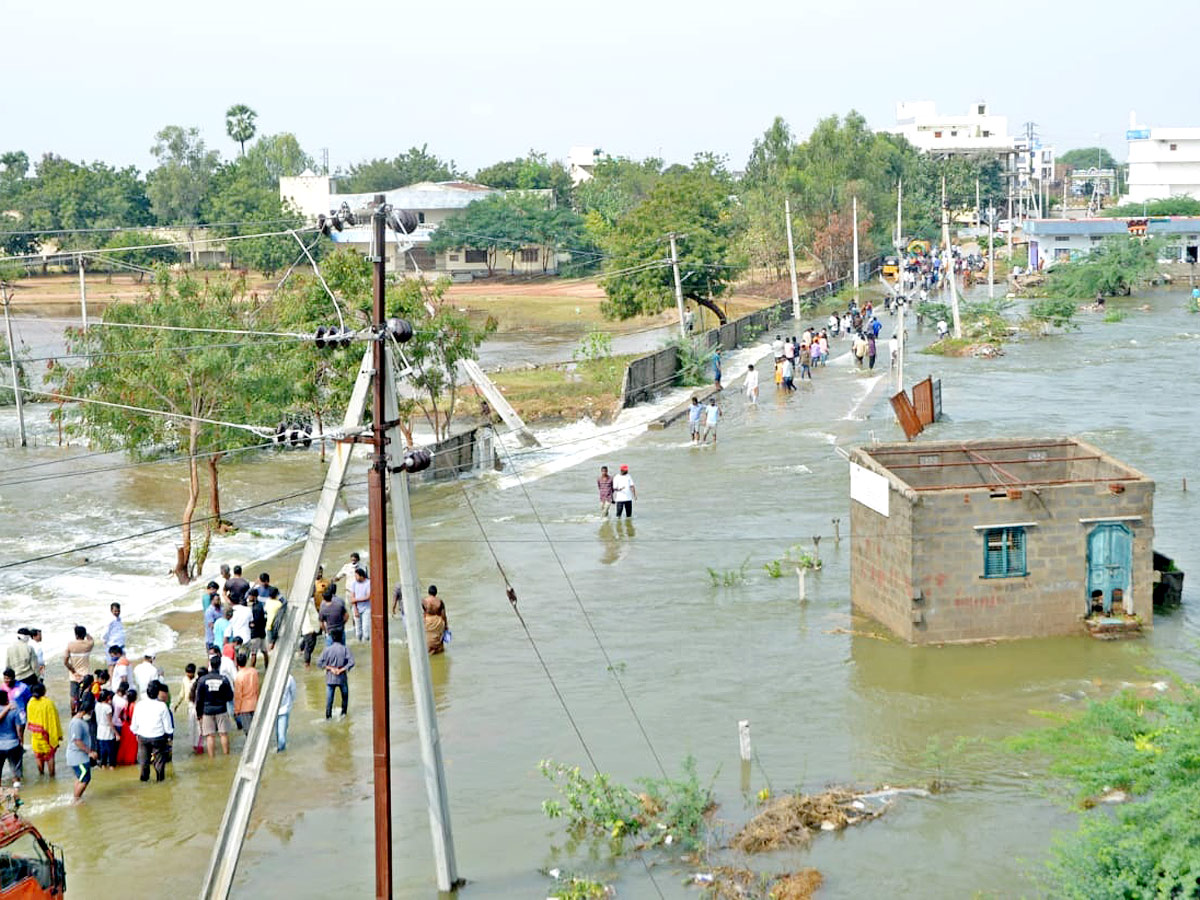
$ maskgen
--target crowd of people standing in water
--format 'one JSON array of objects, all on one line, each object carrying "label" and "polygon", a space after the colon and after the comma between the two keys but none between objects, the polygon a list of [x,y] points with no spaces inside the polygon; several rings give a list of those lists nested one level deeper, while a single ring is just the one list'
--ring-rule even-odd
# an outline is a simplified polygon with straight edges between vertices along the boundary
[{"label": "crowd of people standing in water", "polygon": [[[252,585],[239,566],[221,566],[221,581],[208,581],[201,597],[205,653],[204,664],[186,663],[174,688],[150,650],[132,663],[119,603],[110,604],[109,617],[97,639],[86,626],[76,625],[61,660],[68,684],[65,711],[48,695],[41,629],[22,626],[6,652],[0,698],[0,782],[19,789],[25,779],[25,745],[34,754],[39,777],[56,777],[59,749],[74,778],[73,801],[81,801],[96,771],[138,765],[140,781],[164,781],[175,750],[175,735],[185,732],[192,754],[215,757],[218,745],[224,755],[231,753],[231,738],[237,731],[248,732],[258,707],[260,687],[259,658],[264,672],[272,660],[288,600],[263,571]],[[313,615],[306,620],[299,650],[306,670],[315,666],[323,672],[326,689],[325,718],[333,718],[334,699],[338,696],[342,717],[348,714],[350,677],[356,659],[347,644],[348,631],[360,643],[370,643],[371,588],[366,563],[354,552],[348,563],[329,579],[319,567],[312,595]],[[445,606],[434,584],[420,603],[427,649],[431,655],[442,653],[452,638]],[[275,721],[276,751],[285,752],[290,718],[298,694],[295,676],[289,674]],[[403,599],[397,587],[390,613],[404,615]],[[319,641],[323,646],[312,660]]]}]

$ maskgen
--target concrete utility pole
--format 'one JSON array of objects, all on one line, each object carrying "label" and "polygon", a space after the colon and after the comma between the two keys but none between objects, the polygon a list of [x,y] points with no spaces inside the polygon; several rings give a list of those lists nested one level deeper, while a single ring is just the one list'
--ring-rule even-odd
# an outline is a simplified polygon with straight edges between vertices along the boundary
[{"label": "concrete utility pole", "polygon": [[386,404],[388,371],[385,340],[386,318],[386,213],[384,195],[376,195],[373,216],[373,324],[377,331],[373,346],[374,383],[371,430],[373,451],[367,481],[369,528],[369,559],[371,590],[371,630],[373,766],[374,794],[375,898],[392,898],[392,839],[390,749],[390,682],[388,670],[388,612],[386,526],[387,427]]},{"label": "concrete utility pole", "polygon": [[1010,271],[1013,264],[1013,230],[1014,226],[1013,219],[1013,207],[1012,182],[1010,178],[1008,188],[1008,205],[1007,254]]},{"label": "concrete utility pole", "polygon": [[902,220],[902,179],[898,179],[897,192],[896,220],[895,241],[895,247],[898,254],[900,255],[903,241]]},{"label": "concrete utility pole", "polygon": [[[427,794],[428,811],[439,892],[452,891],[460,885],[451,826],[448,793],[435,708],[429,659],[426,646],[421,601],[422,594],[417,573],[407,471],[394,472],[398,467],[393,464],[389,469],[389,492],[392,503],[392,519],[402,595],[406,604],[405,626],[417,719],[422,768]],[[387,377],[389,423],[398,420],[398,407],[393,378]],[[397,448],[403,445],[403,435],[398,427],[391,427],[391,447]]]},{"label": "concrete utility pole", "polygon": [[675,232],[669,235],[676,298],[678,311],[681,337],[686,341],[687,335],[685,320],[684,305],[679,267]]},{"label": "concrete utility pole", "polygon": [[981,224],[980,217],[981,213],[980,202],[980,183],[977,177],[975,185],[976,200],[975,209],[975,230],[977,237]]},{"label": "concrete utility pole", "polygon": [[905,341],[906,315],[907,301],[901,300],[898,304],[899,310],[897,338],[897,391],[904,391],[904,386],[903,372]]},{"label": "concrete utility pole", "polygon": [[2,297],[10,367],[19,431],[20,445],[23,447],[27,446],[27,440],[23,412],[22,398],[19,380],[19,372],[10,317],[10,306],[9,287],[6,282],[0,281],[0,293]]},{"label": "concrete utility pole", "polygon": [[800,308],[795,257],[790,209],[790,199],[785,198],[785,219],[789,260],[793,318],[797,320],[800,318]]},{"label": "concrete utility pole", "polygon": [[946,279],[950,295],[953,324],[953,334],[956,339],[961,339],[962,333],[959,306],[955,282],[953,259],[950,240],[949,211],[945,189],[945,178],[943,175],[942,184],[942,226],[944,250],[945,255],[944,262],[943,275]]},{"label": "concrete utility pole", "polygon": [[84,259],[82,255],[77,256],[79,278],[82,328],[85,333],[88,329],[88,321],[87,302]]},{"label": "concrete utility pole", "polygon": [[859,245],[857,223],[857,197],[854,197],[852,203],[853,250],[853,280],[854,298],[857,305],[859,295]]},{"label": "concrete utility pole", "polygon": [[996,211],[992,205],[987,209],[988,217],[988,273],[989,299],[994,299],[994,264],[993,229]]}]

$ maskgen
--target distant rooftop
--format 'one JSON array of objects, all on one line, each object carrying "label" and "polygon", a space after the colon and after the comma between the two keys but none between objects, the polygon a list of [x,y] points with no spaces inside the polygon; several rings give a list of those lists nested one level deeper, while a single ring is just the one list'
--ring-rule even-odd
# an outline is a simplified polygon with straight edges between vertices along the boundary
[{"label": "distant rooftop", "polygon": [[1117,235],[1128,234],[1128,222],[1132,219],[1147,219],[1147,234],[1190,234],[1200,232],[1200,217],[1179,216],[1137,217],[1121,217],[1071,218],[1066,219],[1048,218],[1027,220],[1023,226],[1023,232],[1028,236],[1085,235]]},{"label": "distant rooftop", "polygon": [[[383,192],[387,202],[395,208],[425,210],[466,208],[473,201],[489,195],[504,193],[499,189],[464,181],[449,181],[445,182],[423,182]],[[346,202],[353,209],[363,208],[372,203],[377,192],[337,194],[331,196],[339,202]]]},{"label": "distant rooftop", "polygon": [[1146,476],[1114,459],[1095,447],[1077,439],[1064,437],[1048,439],[1010,439],[890,444],[859,448],[854,454],[882,474],[887,474],[917,492],[976,489],[1001,489],[1099,482],[1144,481]]}]

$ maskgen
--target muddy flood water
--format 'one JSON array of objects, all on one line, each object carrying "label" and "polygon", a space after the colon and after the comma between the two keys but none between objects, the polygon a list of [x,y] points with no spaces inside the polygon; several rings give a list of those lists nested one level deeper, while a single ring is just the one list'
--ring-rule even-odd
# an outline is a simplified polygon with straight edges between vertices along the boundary
[{"label": "muddy flood water", "polygon": [[[1010,344],[996,361],[909,355],[905,380],[940,376],[947,419],[926,432],[930,439],[1077,434],[1156,479],[1155,544],[1188,573],[1183,609],[1155,617],[1153,632],[1139,640],[1104,643],[1083,636],[970,646],[910,648],[849,613],[848,466],[835,448],[902,438],[886,403],[887,363],[872,376],[835,362],[787,399],[765,382],[759,408],[748,408],[736,381],[725,390],[718,448],[690,447],[684,421],[656,433],[636,427],[600,439],[593,427],[546,429],[542,452],[511,451],[500,474],[414,490],[420,581],[440,586],[455,640],[432,665],[464,898],[545,897],[552,883],[538,869],[558,866],[612,880],[621,897],[697,896],[684,882],[696,869],[669,852],[611,860],[600,846],[569,849],[560,822],[546,820],[539,807],[554,791],[536,768],[542,758],[586,765],[586,756],[507,601],[485,535],[514,585],[534,640],[600,768],[622,782],[659,775],[656,755],[673,775],[689,754],[714,786],[720,832],[727,836],[753,814],[755,793],[843,785],[922,785],[941,777],[952,789],[927,798],[905,797],[879,820],[749,861],[765,873],[815,865],[826,876],[821,898],[1031,896],[1055,832],[1075,827],[1078,815],[1049,790],[1038,763],[987,743],[1041,725],[1036,710],[1070,711],[1129,682],[1146,688],[1164,668],[1195,678],[1200,558],[1191,529],[1200,483],[1192,455],[1192,398],[1200,394],[1200,321],[1179,289],[1109,303],[1129,313],[1119,324],[1081,313],[1078,332]],[[295,667],[300,690],[287,753],[270,757],[239,872],[235,896],[368,896],[373,884],[368,648],[351,643],[359,664],[351,674],[349,722],[323,720],[323,677]],[[156,896],[194,896],[223,810],[234,760],[191,758],[182,739],[166,785],[139,785],[135,771],[98,772],[82,807],[69,806],[70,776],[40,781],[27,761],[26,811],[48,838],[64,846],[73,898],[127,894],[132,872]],[[165,575],[177,535],[169,531],[0,571],[0,634],[30,623],[45,628],[51,694],[66,707],[61,654],[69,626],[80,620],[98,633],[111,598],[126,603],[131,650],[157,649],[174,686],[186,661],[202,661],[198,590],[184,597]],[[186,475],[179,463],[130,467],[125,457],[57,447],[43,408],[29,414],[39,447],[0,450],[0,566],[177,522]],[[436,894],[407,663],[394,621],[392,659],[396,894],[425,898]],[[212,563],[242,561],[287,587],[314,494],[231,514],[242,531],[214,547]],[[324,469],[313,451],[233,459],[223,465],[225,506],[233,510],[318,486]],[[597,468],[628,463],[640,491],[632,530],[598,519],[594,500]],[[326,560],[335,568],[366,543],[363,489],[356,475]],[[819,535],[824,569],[808,578],[808,601],[800,604],[794,574],[772,580],[762,566]],[[737,722],[750,720],[756,757],[746,778],[738,756]],[[737,569],[745,563],[744,585],[714,588],[707,569]],[[644,738],[605,659],[607,654],[646,730]],[[0,410],[0,438],[12,442],[14,417]],[[983,739],[962,753],[946,751],[961,738]],[[930,338],[911,324],[913,345]]]}]

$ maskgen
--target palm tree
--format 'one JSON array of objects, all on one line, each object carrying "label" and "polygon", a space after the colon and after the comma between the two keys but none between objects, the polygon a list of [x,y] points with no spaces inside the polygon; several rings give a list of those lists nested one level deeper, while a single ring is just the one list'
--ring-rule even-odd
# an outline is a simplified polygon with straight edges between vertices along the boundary
[{"label": "palm tree", "polygon": [[244,144],[255,136],[256,130],[255,120],[258,115],[254,110],[243,104],[237,104],[230,107],[226,113],[226,128],[228,136],[239,144],[244,157]]}]

